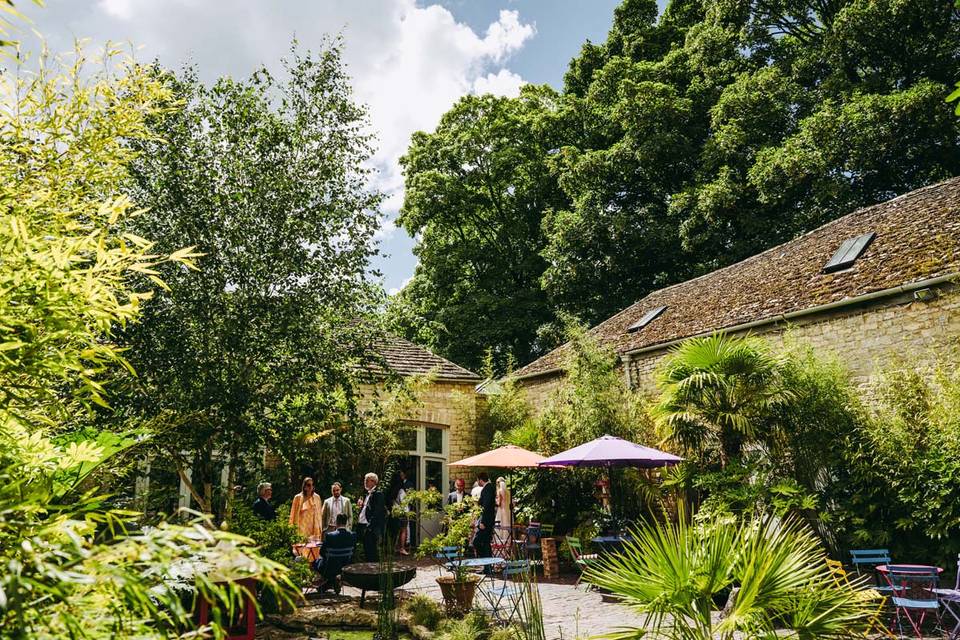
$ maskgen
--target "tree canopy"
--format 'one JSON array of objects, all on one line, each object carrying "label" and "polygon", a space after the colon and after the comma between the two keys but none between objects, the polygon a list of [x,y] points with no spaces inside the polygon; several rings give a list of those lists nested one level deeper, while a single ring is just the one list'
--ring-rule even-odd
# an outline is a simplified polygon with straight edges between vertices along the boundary
[{"label": "tree canopy", "polygon": [[[262,69],[246,80],[221,79],[211,86],[202,85],[189,69],[177,75],[157,69],[155,73],[173,88],[174,107],[150,123],[157,139],[145,142],[133,170],[132,199],[149,209],[131,222],[130,231],[154,239],[161,248],[191,244],[201,255],[197,270],[173,269],[163,275],[169,286],[146,305],[142,322],[124,334],[139,375],[127,400],[131,410],[165,430],[167,451],[181,472],[192,466],[194,497],[205,510],[211,508],[214,451],[230,460],[266,445],[277,451],[293,437],[288,431],[334,424],[350,411],[355,378],[371,355],[380,300],[369,274],[380,194],[368,188],[366,161],[372,153],[365,112],[355,104],[341,63],[339,42],[331,41],[317,54],[303,53],[295,45],[279,78]],[[277,418],[291,406],[305,406],[297,422]],[[180,459],[180,451],[191,451],[193,459]]]},{"label": "tree canopy", "polygon": [[[673,0],[659,17],[655,0],[626,0],[617,8],[605,43],[587,43],[570,63],[561,92],[529,86],[519,98],[466,97],[449,112],[436,131],[414,137],[405,167],[408,192],[401,223],[418,238],[419,267],[398,308],[435,325],[433,347],[468,366],[479,366],[478,336],[526,361],[555,344],[558,312],[568,312],[591,324],[605,318],[652,290],[740,260],[856,209],[960,173],[960,126],[945,98],[950,94],[960,59],[960,13],[951,0]],[[464,160],[462,140],[479,140],[498,150],[504,140],[489,133],[505,116],[522,110],[526,124],[510,141],[528,152],[497,155],[495,172]],[[497,275],[495,289],[460,258],[470,243]],[[502,217],[491,216],[489,193],[509,194]],[[509,237],[524,237],[506,263],[497,252]],[[527,264],[522,286],[513,284],[508,265]],[[537,176],[536,199],[523,187],[522,176]],[[453,182],[479,196],[451,199]],[[462,221],[483,220],[461,237]],[[535,305],[505,303],[519,296]],[[498,108],[477,110],[484,100]],[[466,335],[453,329],[473,327]]]},{"label": "tree canopy", "polygon": [[415,250],[420,262],[416,276],[394,304],[398,318],[409,333],[435,328],[425,336],[435,348],[457,362],[478,369],[488,348],[502,365],[510,354],[524,361],[538,351],[533,339],[539,327],[552,319],[549,302],[538,280],[546,267],[543,235],[540,228],[543,211],[561,205],[566,201],[544,159],[561,143],[548,118],[558,98],[555,92],[545,87],[526,89],[519,99],[486,96],[467,96],[445,115],[434,133],[416,133],[402,163],[407,177],[405,202],[398,221],[409,233],[423,237]]}]

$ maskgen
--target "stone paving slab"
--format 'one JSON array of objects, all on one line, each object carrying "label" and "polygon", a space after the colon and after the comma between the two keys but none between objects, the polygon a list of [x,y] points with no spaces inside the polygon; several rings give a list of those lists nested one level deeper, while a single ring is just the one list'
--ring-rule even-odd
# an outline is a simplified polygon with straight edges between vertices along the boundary
[{"label": "stone paving slab", "polygon": [[[577,640],[618,630],[625,626],[642,626],[641,617],[624,605],[604,602],[598,592],[587,590],[585,584],[575,588],[571,580],[570,584],[540,583],[539,588],[544,614],[544,623],[548,640]],[[415,579],[402,588],[408,592],[426,594],[438,601],[442,600],[439,588],[435,580],[439,573],[435,566],[421,566]],[[344,585],[343,594],[359,597],[360,591]]]},{"label": "stone paving slab", "polygon": [[[621,630],[625,627],[643,627],[643,621],[640,615],[626,605],[610,602],[603,602],[601,594],[587,589],[585,585],[574,588],[574,576],[565,576],[566,582],[542,582],[538,585],[542,602],[547,640],[585,640],[592,636],[601,635]],[[438,601],[443,600],[435,579],[440,573],[435,565],[420,565],[415,579],[402,588],[408,592],[426,594]],[[344,586],[343,594],[359,597],[360,591]]]}]

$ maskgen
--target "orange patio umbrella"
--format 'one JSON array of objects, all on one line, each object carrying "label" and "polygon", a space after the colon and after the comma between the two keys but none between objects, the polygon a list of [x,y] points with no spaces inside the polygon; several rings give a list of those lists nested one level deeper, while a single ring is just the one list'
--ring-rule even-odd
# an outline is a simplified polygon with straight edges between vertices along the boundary
[{"label": "orange patio umbrella", "polygon": [[507,445],[456,462],[448,463],[452,467],[476,467],[499,468],[535,468],[546,458],[541,455],[513,445]]}]

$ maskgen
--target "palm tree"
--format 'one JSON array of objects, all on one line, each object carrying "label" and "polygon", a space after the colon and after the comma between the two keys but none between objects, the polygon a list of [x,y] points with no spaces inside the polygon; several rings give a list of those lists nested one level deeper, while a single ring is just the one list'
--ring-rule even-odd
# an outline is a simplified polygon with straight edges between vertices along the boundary
[{"label": "palm tree", "polygon": [[715,334],[710,336],[690,339],[680,344],[666,360],[657,376],[662,395],[652,411],[656,420],[666,433],[666,437],[690,451],[703,455],[714,449],[719,449],[720,462],[724,467],[731,460],[739,457],[745,444],[757,438],[772,409],[791,397],[781,384],[783,363],[770,349],[765,342],[755,337],[730,337],[723,334]]},{"label": "palm tree", "polygon": [[[583,577],[592,584],[621,596],[625,603],[646,615],[644,628],[626,628],[615,636],[621,640],[645,637],[684,640],[790,637],[800,639],[861,637],[878,628],[877,614],[882,603],[880,594],[832,574],[817,539],[798,520],[780,521],[769,518],[736,519],[722,516],[706,523],[690,524],[682,517],[678,523],[642,526],[620,554],[612,555],[586,570]],[[717,610],[716,601],[733,592],[722,615]]]}]

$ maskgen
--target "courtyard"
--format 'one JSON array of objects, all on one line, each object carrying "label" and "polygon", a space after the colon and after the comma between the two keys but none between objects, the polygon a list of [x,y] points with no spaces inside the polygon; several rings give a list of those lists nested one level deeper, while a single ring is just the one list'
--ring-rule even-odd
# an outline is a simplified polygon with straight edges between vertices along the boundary
[{"label": "courtyard", "polygon": [[960,638],[960,0],[33,0],[0,0],[0,640],[583,640],[603,637],[708,640]]}]

